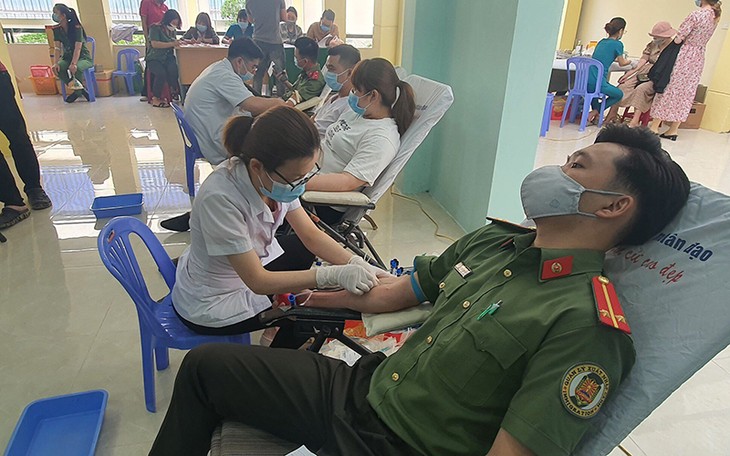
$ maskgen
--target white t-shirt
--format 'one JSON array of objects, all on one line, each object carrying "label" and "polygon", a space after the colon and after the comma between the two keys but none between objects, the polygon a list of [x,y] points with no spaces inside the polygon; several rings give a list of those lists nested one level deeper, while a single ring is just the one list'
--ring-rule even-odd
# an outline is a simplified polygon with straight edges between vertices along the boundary
[{"label": "white t-shirt", "polygon": [[395,120],[391,118],[377,119],[366,119],[350,110],[344,112],[335,123],[329,126],[326,132],[322,147],[324,152],[322,170],[323,174],[346,172],[372,186],[376,179],[394,158],[400,145],[400,137]]},{"label": "white t-shirt", "polygon": [[332,96],[328,97],[324,103],[316,112],[314,118],[314,122],[321,138],[324,139],[327,128],[336,121],[338,120],[341,115],[349,109],[348,101],[348,97],[340,97],[336,92]]},{"label": "white t-shirt", "polygon": [[185,117],[195,133],[203,155],[211,164],[216,165],[225,160],[228,155],[223,145],[222,132],[229,118],[233,115],[243,113],[235,109],[238,105],[253,95],[245,85],[239,75],[235,72],[229,59],[225,58],[208,66],[195,80],[187,92],[184,107]]},{"label": "white t-shirt", "polygon": [[289,203],[277,203],[277,210],[273,213],[257,193],[250,179],[245,165],[237,157],[220,164],[204,182],[194,200],[190,223],[191,243],[180,258],[176,272],[176,282],[172,292],[172,299],[176,310],[185,319],[201,326],[218,327],[226,326],[243,321],[270,307],[271,303],[267,296],[257,295],[248,288],[230,264],[227,255],[239,254],[254,250],[265,266],[284,252],[275,238],[277,228],[281,226],[288,212],[301,207],[299,200]]}]

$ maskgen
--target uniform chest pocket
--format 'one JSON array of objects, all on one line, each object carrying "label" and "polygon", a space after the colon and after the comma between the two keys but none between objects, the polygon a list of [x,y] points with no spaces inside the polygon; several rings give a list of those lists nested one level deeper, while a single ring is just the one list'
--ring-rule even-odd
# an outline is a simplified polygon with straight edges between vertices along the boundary
[{"label": "uniform chest pocket", "polygon": [[500,384],[511,377],[520,378],[513,368],[526,351],[525,347],[506,329],[492,317],[488,316],[480,320],[471,318],[455,329],[460,332],[443,347],[433,347],[439,350],[438,354],[434,354],[433,370],[446,386],[457,394],[457,400],[462,400],[471,404],[480,405],[486,403]]},{"label": "uniform chest pocket", "polygon": [[458,272],[452,270],[447,274],[439,285],[439,288],[446,298],[450,297],[464,285],[466,284],[466,279],[461,276]]}]

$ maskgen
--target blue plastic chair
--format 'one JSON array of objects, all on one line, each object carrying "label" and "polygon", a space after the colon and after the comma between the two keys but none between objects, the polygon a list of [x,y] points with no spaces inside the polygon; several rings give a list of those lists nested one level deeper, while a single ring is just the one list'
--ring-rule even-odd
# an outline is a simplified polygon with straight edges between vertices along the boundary
[{"label": "blue plastic chair", "polygon": [[[603,81],[604,67],[600,61],[591,58],[583,57],[575,57],[567,59],[567,75],[569,91],[568,97],[566,101],[566,107],[563,113],[560,126],[563,127],[570,107],[570,123],[574,122],[577,115],[579,97],[583,97],[582,115],[579,130],[581,132],[585,130],[589,113],[591,109],[591,102],[596,98],[600,98],[604,107],[607,97],[600,90]],[[588,88],[589,71],[592,67],[596,67],[597,75],[595,89],[589,93]],[[599,109],[599,118],[598,127],[602,125],[604,117],[604,109]],[[571,82],[571,65],[575,66],[575,80]]]},{"label": "blue plastic chair", "polygon": [[175,103],[170,104],[175,115],[180,129],[184,144],[185,150],[185,156],[186,176],[188,191],[191,197],[195,197],[195,192],[194,171],[195,161],[200,158],[205,158],[201,151],[194,132],[185,119],[183,111],[181,107]]},{"label": "blue plastic chair", "polygon": [[140,52],[136,49],[123,49],[117,53],[117,70],[113,71],[112,76],[120,76],[124,78],[129,95],[135,95],[134,82],[134,78],[136,75],[135,62],[140,59]]},{"label": "blue plastic chair", "polygon": [[168,348],[187,350],[205,343],[216,342],[226,342],[250,344],[250,334],[231,336],[207,336],[196,334],[184,325],[173,310],[170,292],[159,302],[151,298],[137,260],[130,243],[130,233],[137,234],[145,244],[156,264],[167,286],[171,291],[175,281],[175,266],[158,239],[144,223],[134,217],[118,217],[111,220],[100,232],[97,243],[102,262],[116,279],[120,282],[132,299],[136,307],[139,321],[142,357],[142,367],[146,409],[154,413],[156,409],[154,363],[158,371],[166,369],[169,364]]},{"label": "blue plastic chair", "polygon": [[548,92],[546,98],[541,126],[540,137],[544,137],[549,129],[552,113],[552,109],[554,98],[554,94]]},{"label": "blue plastic chair", "polygon": [[[97,100],[96,99],[95,92],[98,90],[95,75],[95,70],[93,65],[91,68],[86,69],[83,73],[85,81],[85,88],[89,96],[89,102],[93,102]],[[87,36],[86,41],[91,44],[91,51],[92,63],[94,62],[95,54],[95,40],[91,36]],[[61,83],[62,96],[65,101],[66,98],[66,85]]]}]

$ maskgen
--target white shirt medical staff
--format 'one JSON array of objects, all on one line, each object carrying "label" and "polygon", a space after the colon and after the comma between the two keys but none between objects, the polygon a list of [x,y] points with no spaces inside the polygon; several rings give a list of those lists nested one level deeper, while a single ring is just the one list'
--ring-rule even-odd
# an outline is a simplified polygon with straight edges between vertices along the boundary
[{"label": "white shirt medical staff", "polygon": [[[375,269],[359,257],[354,256],[317,228],[296,200],[307,182],[318,170],[319,137],[310,119],[297,109],[282,106],[270,109],[255,120],[239,116],[231,119],[224,130],[224,144],[232,158],[220,164],[202,185],[193,205],[191,221],[191,244],[180,258],[172,295],[175,310],[189,328],[204,334],[237,334],[261,329],[256,315],[272,306],[266,295],[298,291],[309,288],[338,286],[359,294],[366,292],[378,283]],[[268,271],[264,266],[284,253],[275,238],[276,231],[285,218],[307,248],[328,263],[337,265],[297,271]]]}]

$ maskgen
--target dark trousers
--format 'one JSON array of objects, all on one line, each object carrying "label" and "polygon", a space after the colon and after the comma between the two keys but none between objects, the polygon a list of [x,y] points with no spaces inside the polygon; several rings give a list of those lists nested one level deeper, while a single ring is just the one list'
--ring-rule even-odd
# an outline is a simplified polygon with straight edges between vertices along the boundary
[{"label": "dark trousers", "polygon": [[169,59],[163,62],[154,60],[147,62],[147,69],[152,75],[152,92],[154,97],[161,98],[165,83],[169,86],[171,91],[177,92],[179,84],[178,69],[175,59]]},{"label": "dark trousers", "polygon": [[[274,44],[256,40],[256,43],[261,49],[264,55],[260,62],[254,77],[254,89],[260,93],[262,92],[263,77],[268,71],[271,63],[274,63],[278,71],[283,71],[285,68],[285,57],[283,44]],[[285,85],[277,79],[274,74],[269,82],[269,90],[271,92],[272,82],[275,81],[277,89],[277,96],[281,97],[285,90]]]},{"label": "dark trousers", "polygon": [[[310,268],[315,258],[315,254],[310,252],[304,245],[302,241],[294,234],[278,236],[277,239],[284,251],[282,255],[267,266],[266,269],[283,271],[286,270],[301,270]],[[323,206],[316,209],[318,217],[327,224],[332,226],[342,222],[344,214],[328,206]]]},{"label": "dark trousers", "polygon": [[209,450],[212,431],[224,420],[237,421],[301,445],[320,455],[407,455],[415,453],[378,418],[366,399],[372,374],[385,357],[382,353],[364,356],[352,368],[343,362],[310,352],[230,344],[210,344],[193,349],[186,355],[176,379],[171,403],[150,453],[154,456],[205,456]]},{"label": "dark trousers", "polygon": [[[15,99],[15,90],[8,72],[0,72],[0,130],[8,139],[12,156],[18,173],[24,184],[25,191],[35,188],[40,188],[40,173],[39,164],[32,144],[27,132],[27,128],[24,119]],[[5,158],[0,152],[0,201],[8,205],[21,206],[25,204]]]}]

